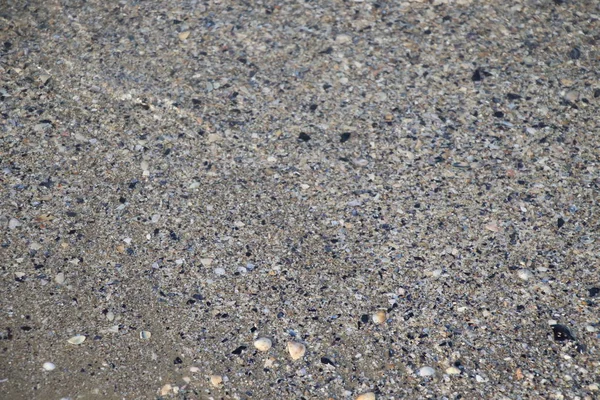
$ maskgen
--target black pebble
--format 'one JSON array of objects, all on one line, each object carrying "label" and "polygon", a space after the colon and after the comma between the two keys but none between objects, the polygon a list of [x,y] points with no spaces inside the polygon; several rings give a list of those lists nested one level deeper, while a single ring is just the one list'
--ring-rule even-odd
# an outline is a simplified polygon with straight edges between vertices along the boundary
[{"label": "black pebble", "polygon": [[589,296],[592,297],[596,297],[599,293],[600,295],[600,287],[593,287],[589,289],[588,288]]},{"label": "black pebble", "polygon": [[365,323],[365,324],[369,322],[370,318],[369,315],[365,314],[361,316],[361,322]]},{"label": "black pebble", "polygon": [[311,139],[310,135],[309,135],[305,133],[300,133],[299,138],[298,136],[299,140],[301,140],[305,142],[309,141]]},{"label": "black pebble", "polygon": [[197,300],[202,300],[204,299],[202,295],[198,294],[194,294],[192,297]]},{"label": "black pebble", "polygon": [[495,113],[494,111],[494,116],[498,118],[502,118],[504,117],[504,113],[500,111],[496,111]]},{"label": "black pebble", "polygon": [[174,361],[174,364],[182,364],[183,362],[181,358],[180,357],[176,357]]},{"label": "black pebble", "polygon": [[596,98],[600,97],[600,89],[594,89],[594,93],[593,94],[594,98]]},{"label": "black pebble", "polygon": [[318,105],[317,104],[313,104],[311,105],[310,105],[309,109],[314,112],[318,107]]},{"label": "black pebble", "polygon": [[477,69],[476,69],[471,78],[474,82],[478,81],[482,81],[483,79],[483,77],[481,73],[479,68]]},{"label": "black pebble", "polygon": [[232,354],[237,355],[241,355],[243,351],[248,347],[243,345],[241,346],[240,346],[234,350],[233,349]]},{"label": "black pebble", "polygon": [[558,218],[557,223],[558,228],[561,228],[564,224],[565,222],[563,218]]},{"label": "black pebble", "polygon": [[340,135],[340,142],[343,143],[349,140],[351,136],[351,133],[349,132],[345,132]]},{"label": "black pebble", "polygon": [[508,93],[506,96],[508,100],[517,100],[521,99],[521,96],[517,94],[512,93]]},{"label": "black pebble", "polygon": [[581,53],[579,49],[575,47],[570,51],[569,56],[571,59],[576,60],[580,58],[581,57]]},{"label": "black pebble", "polygon": [[554,337],[554,340],[558,341],[575,340],[575,339],[568,328],[566,326],[558,324],[554,324],[556,325],[552,325]]}]

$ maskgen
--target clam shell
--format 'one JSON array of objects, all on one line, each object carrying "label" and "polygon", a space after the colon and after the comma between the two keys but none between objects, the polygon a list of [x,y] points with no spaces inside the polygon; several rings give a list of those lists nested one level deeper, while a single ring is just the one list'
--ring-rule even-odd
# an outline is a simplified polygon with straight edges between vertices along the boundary
[{"label": "clam shell", "polygon": [[305,345],[301,343],[291,341],[287,343],[288,353],[289,351],[290,355],[293,360],[297,360],[301,358],[305,355],[306,349]]},{"label": "clam shell", "polygon": [[355,400],[376,400],[376,395],[372,392],[369,392],[361,394],[355,398],[357,399]]},{"label": "clam shell", "polygon": [[381,324],[385,322],[387,318],[387,315],[385,310],[378,310],[372,315],[372,319],[375,324]]},{"label": "clam shell", "polygon": [[82,335],[77,335],[72,337],[67,341],[71,344],[77,345],[81,344],[86,340],[86,336]]},{"label": "clam shell", "polygon": [[256,340],[255,339],[254,344],[255,348],[261,351],[265,352],[269,350],[272,346],[272,342],[270,339],[266,338],[260,338]]},{"label": "clam shell", "polygon": [[151,337],[151,332],[147,331],[140,331],[140,335],[139,333],[140,339],[146,340],[149,340]]}]

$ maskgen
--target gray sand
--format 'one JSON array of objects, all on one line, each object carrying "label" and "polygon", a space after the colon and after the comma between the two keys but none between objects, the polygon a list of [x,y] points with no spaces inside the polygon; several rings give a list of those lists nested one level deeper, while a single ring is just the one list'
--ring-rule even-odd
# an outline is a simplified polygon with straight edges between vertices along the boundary
[{"label": "gray sand", "polygon": [[[600,286],[599,259],[600,117],[600,7],[597,1],[554,0],[310,1],[4,1],[0,1],[0,226],[0,399],[351,399],[371,391],[377,399],[593,399],[600,395]],[[305,354],[293,361],[287,347],[290,341],[305,345]],[[255,338],[270,338],[273,346],[264,353],[253,346]],[[85,336],[81,344],[68,343],[76,334]]]}]

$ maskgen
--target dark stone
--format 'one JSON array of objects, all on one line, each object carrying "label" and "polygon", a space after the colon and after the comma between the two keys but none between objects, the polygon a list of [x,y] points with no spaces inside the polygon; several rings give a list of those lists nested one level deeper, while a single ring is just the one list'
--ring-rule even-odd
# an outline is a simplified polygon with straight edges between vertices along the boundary
[{"label": "dark stone", "polygon": [[241,355],[243,351],[248,347],[246,346],[242,345],[232,351],[232,354],[237,355]]},{"label": "dark stone", "polygon": [[589,296],[592,297],[596,297],[599,293],[600,295],[600,287],[593,287],[589,289],[588,288]]},{"label": "dark stone", "polygon": [[351,133],[349,132],[345,132],[340,135],[340,142],[343,143],[344,143],[350,139],[351,135]]},{"label": "dark stone", "polygon": [[302,134],[301,132],[298,138],[298,139],[305,142],[309,141],[311,138],[311,136],[303,132]]},{"label": "dark stone", "polygon": [[494,116],[497,118],[502,118],[504,117],[504,113],[500,111],[496,111],[495,113],[494,111]]},{"label": "dark stone", "polygon": [[202,300],[204,299],[202,295],[198,294],[194,294],[192,297],[197,300]]},{"label": "dark stone", "polygon": [[369,315],[365,314],[361,316],[361,322],[365,324],[369,322],[369,319],[370,321]]},{"label": "dark stone", "polygon": [[506,96],[508,100],[518,100],[522,98],[520,95],[512,93],[508,93]]},{"label": "dark stone", "polygon": [[474,82],[482,81],[483,79],[483,77],[481,73],[479,68],[475,70],[471,78]]},{"label": "dark stone", "polygon": [[569,57],[574,60],[576,60],[580,58],[581,57],[581,53],[579,49],[576,47],[569,52]]},{"label": "dark stone", "polygon": [[180,357],[176,357],[174,361],[174,364],[182,364],[183,362],[181,358]]},{"label": "dark stone", "polygon": [[596,98],[600,97],[600,89],[596,88],[598,89],[594,89],[593,95],[595,99]]},{"label": "dark stone", "polygon": [[554,340],[558,341],[575,340],[574,336],[571,333],[567,326],[556,324],[552,325],[554,337]]},{"label": "dark stone", "polygon": [[564,225],[565,222],[564,219],[559,217],[557,221],[557,225],[559,229],[560,228]]}]

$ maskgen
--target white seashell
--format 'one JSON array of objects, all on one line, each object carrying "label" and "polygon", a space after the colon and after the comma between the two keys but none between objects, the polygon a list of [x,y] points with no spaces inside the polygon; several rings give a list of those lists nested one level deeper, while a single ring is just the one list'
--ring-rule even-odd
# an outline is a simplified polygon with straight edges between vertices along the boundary
[{"label": "white seashell", "polygon": [[290,341],[287,345],[288,350],[293,360],[297,360],[301,358],[305,355],[306,349],[305,345],[301,343]]},{"label": "white seashell", "polygon": [[371,392],[367,392],[367,393],[360,394],[360,395],[356,397],[356,400],[375,400],[376,398],[376,397],[375,393]]},{"label": "white seashell", "polygon": [[110,311],[106,314],[107,319],[112,322],[115,318],[114,312]]},{"label": "white seashell", "polygon": [[435,370],[433,368],[429,367],[423,367],[419,369],[418,374],[419,376],[423,377],[427,377],[432,376],[435,374]]},{"label": "white seashell", "polygon": [[255,339],[254,344],[255,348],[261,351],[265,352],[269,350],[272,346],[272,342],[270,339],[266,338],[260,338],[256,340]]},{"label": "white seashell", "polygon": [[378,310],[372,315],[372,319],[375,324],[381,324],[385,322],[387,317],[386,311],[384,310]]},{"label": "white seashell", "polygon": [[55,364],[54,364],[50,362],[45,362],[43,365],[43,369],[47,371],[52,371],[56,368]]},{"label": "white seashell", "polygon": [[197,367],[194,366],[189,368],[190,372],[196,373],[200,371],[201,370]]},{"label": "white seashell", "polygon": [[222,376],[218,375],[211,375],[210,377],[210,381],[213,386],[218,388],[219,387],[222,385],[223,381],[223,380]]},{"label": "white seashell", "polygon": [[151,332],[147,331],[140,331],[140,339],[147,340],[149,340],[151,337]]},{"label": "white seashell", "polygon": [[86,339],[86,336],[82,335],[78,335],[74,336],[69,339],[68,340],[69,343],[76,345],[82,344]]}]

